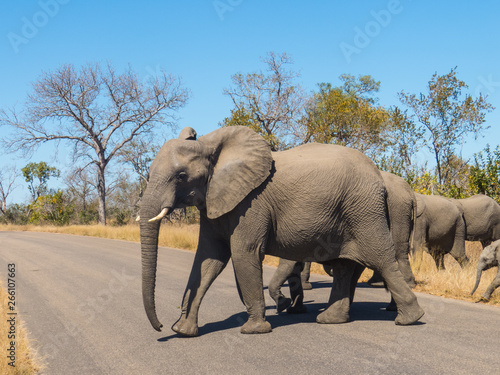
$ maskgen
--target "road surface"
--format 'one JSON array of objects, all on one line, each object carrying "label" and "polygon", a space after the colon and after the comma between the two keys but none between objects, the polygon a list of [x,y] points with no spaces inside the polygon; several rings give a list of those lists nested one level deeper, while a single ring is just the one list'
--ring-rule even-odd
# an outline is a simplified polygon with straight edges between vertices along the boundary
[{"label": "road surface", "polygon": [[[246,319],[245,310],[237,294],[232,267],[228,266],[208,291],[200,310],[200,336],[195,338],[181,338],[169,329],[181,313],[179,308],[194,254],[188,251],[160,248],[157,285],[157,313],[164,327],[162,332],[156,332],[150,325],[143,310],[140,283],[140,245],[131,242],[58,234],[26,232],[0,232],[0,276],[5,287],[8,263],[16,264],[16,287],[18,310],[25,322],[33,342],[47,362],[44,374],[281,374],[292,373],[389,374],[500,374],[500,308],[418,294],[419,302],[426,312],[420,324],[404,327],[394,325],[395,313],[383,311],[390,297],[383,289],[358,286],[351,314],[352,322],[340,325],[320,325],[315,323],[315,315],[324,307],[329,295],[329,278],[316,275],[311,276],[314,289],[306,292],[305,300],[310,312],[304,315],[277,315],[266,289],[267,318],[273,327],[273,332],[265,335],[241,335],[238,329]],[[264,285],[271,279],[274,268],[265,266]]]}]

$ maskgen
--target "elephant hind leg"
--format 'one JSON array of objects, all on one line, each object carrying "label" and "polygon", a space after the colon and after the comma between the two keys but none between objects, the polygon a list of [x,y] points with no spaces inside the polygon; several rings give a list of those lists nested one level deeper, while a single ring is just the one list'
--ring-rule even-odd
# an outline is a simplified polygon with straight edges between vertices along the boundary
[{"label": "elephant hind leg", "polygon": [[398,315],[395,320],[396,325],[409,325],[414,323],[420,319],[424,314],[424,312],[419,305],[416,297],[404,279],[400,271],[396,262],[392,262],[379,269],[393,298],[397,306]]},{"label": "elephant hind leg", "polygon": [[334,324],[349,322],[349,315],[351,292],[350,290],[353,277],[356,267],[356,263],[353,261],[345,259],[337,259],[332,264],[332,271],[334,279],[333,283],[328,307],[325,311],[318,315],[316,320],[318,323],[329,324]]},{"label": "elephant hind leg", "polygon": [[302,286],[303,290],[311,290],[312,288],[312,286],[309,280],[310,276],[311,262],[304,262],[304,267],[302,272],[301,273],[301,278]]}]

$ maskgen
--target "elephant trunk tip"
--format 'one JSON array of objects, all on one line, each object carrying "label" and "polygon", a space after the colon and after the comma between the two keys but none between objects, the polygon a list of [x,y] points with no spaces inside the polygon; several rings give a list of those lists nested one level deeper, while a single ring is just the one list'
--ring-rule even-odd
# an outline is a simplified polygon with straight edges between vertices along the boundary
[{"label": "elephant trunk tip", "polygon": [[472,291],[470,295],[472,296],[475,292],[477,289],[479,285],[482,273],[482,269],[480,267],[477,272],[476,278],[476,282]]},{"label": "elephant trunk tip", "polygon": [[148,318],[152,326],[156,331],[161,332],[161,330],[163,326],[164,325],[160,323],[155,313],[152,315],[148,313]]},{"label": "elephant trunk tip", "polygon": [[157,323],[151,323],[153,327],[156,331],[161,332],[161,330],[163,326],[160,322],[155,322]]}]

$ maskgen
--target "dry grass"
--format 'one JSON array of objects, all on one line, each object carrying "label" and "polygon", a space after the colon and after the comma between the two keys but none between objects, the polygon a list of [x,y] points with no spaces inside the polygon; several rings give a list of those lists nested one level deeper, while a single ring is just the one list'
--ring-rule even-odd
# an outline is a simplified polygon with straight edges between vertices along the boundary
[{"label": "dry grass", "polygon": [[[0,225],[0,231],[28,231],[58,233],[70,234],[124,240],[135,242],[140,242],[140,236],[139,225],[133,224],[119,227],[96,225],[81,225],[59,226],[12,225]],[[185,249],[195,251],[197,247],[199,227],[198,225],[187,225],[167,224],[160,227],[159,245],[161,246]]]},{"label": "dry grass", "polygon": [[[435,295],[470,301],[478,301],[480,297],[494,278],[497,272],[496,267],[487,271],[483,272],[480,284],[474,296],[469,296],[476,281],[476,268],[479,256],[482,250],[480,242],[466,242],[466,252],[471,261],[469,265],[462,269],[454,259],[448,255],[445,256],[445,266],[446,270],[441,271],[437,271],[434,261],[430,255],[426,253],[417,254],[411,261],[412,266],[417,282],[415,290]],[[500,305],[500,290],[497,289],[493,294],[488,304],[496,305]]]},{"label": "dry grass", "polygon": [[[478,289],[473,297],[469,296],[475,281],[477,260],[482,249],[479,242],[466,242],[466,250],[471,262],[468,267],[461,269],[456,261],[449,255],[445,255],[445,264],[446,270],[438,272],[432,258],[426,253],[418,255],[411,262],[417,282],[415,290],[435,295],[471,301],[477,301],[493,279],[497,268],[484,272]],[[114,239],[118,239],[138,242],[140,238],[139,225],[130,225],[118,227],[96,225],[86,226],[82,225],[78,226],[74,225],[65,227],[28,225],[24,226],[0,225],[0,231],[11,230],[37,231],[83,235]],[[193,251],[197,249],[199,225],[186,225],[168,224],[161,226],[159,242],[160,246],[164,246],[185,249]],[[500,305],[500,290],[496,290],[488,304]],[[266,255],[265,264],[278,266],[278,258]],[[326,275],[321,265],[313,263],[311,272]],[[360,281],[367,281],[372,274],[371,270],[366,270],[361,277]]]},{"label": "dry grass", "polygon": [[0,298],[1,304],[0,319],[0,346],[2,349],[2,354],[0,357],[0,374],[9,374],[16,375],[20,374],[27,375],[38,373],[42,369],[41,361],[37,356],[34,350],[31,349],[27,338],[27,333],[17,315],[16,317],[15,336],[15,367],[10,366],[7,364],[11,361],[7,358],[7,352],[10,347],[9,330],[10,326],[6,321],[11,317],[7,315],[8,301],[8,295],[6,291],[0,283]]}]

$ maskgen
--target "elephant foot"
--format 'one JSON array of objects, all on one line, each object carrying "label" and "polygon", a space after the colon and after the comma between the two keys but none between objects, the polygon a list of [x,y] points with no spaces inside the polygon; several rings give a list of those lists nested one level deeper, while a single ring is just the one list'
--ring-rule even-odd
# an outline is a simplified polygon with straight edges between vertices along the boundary
[{"label": "elephant foot", "polygon": [[[349,300],[347,299],[346,301],[338,302],[334,303],[323,312],[318,315],[316,319],[317,322],[323,324],[337,324],[346,323],[350,321],[349,312]],[[347,308],[343,308],[345,304],[347,304]]]},{"label": "elephant foot", "polygon": [[312,288],[312,284],[308,281],[302,281],[302,289],[305,290],[311,290]]},{"label": "elephant foot", "polygon": [[198,326],[197,324],[190,321],[183,317],[181,317],[172,327],[171,329],[175,332],[183,336],[189,337],[193,337],[198,336]]},{"label": "elephant foot", "polygon": [[241,328],[241,333],[246,334],[255,334],[268,333],[272,331],[272,329],[270,323],[262,319],[257,320],[251,319],[249,319]]},{"label": "elephant foot", "polygon": [[487,298],[483,296],[477,301],[475,302],[478,303],[487,303],[489,302],[489,298]]},{"label": "elephant foot", "polygon": [[387,305],[386,310],[387,311],[397,311],[397,306],[394,300],[394,299],[391,298],[391,300],[389,304]]},{"label": "elephant foot", "polygon": [[283,311],[289,307],[291,305],[292,301],[290,298],[283,297],[279,297],[276,307],[277,309],[277,313],[279,313]]},{"label": "elephant foot", "polygon": [[398,325],[410,325],[416,322],[423,316],[425,312],[417,305],[415,308],[411,309],[407,312],[398,311],[398,314],[395,320],[395,324]]}]

